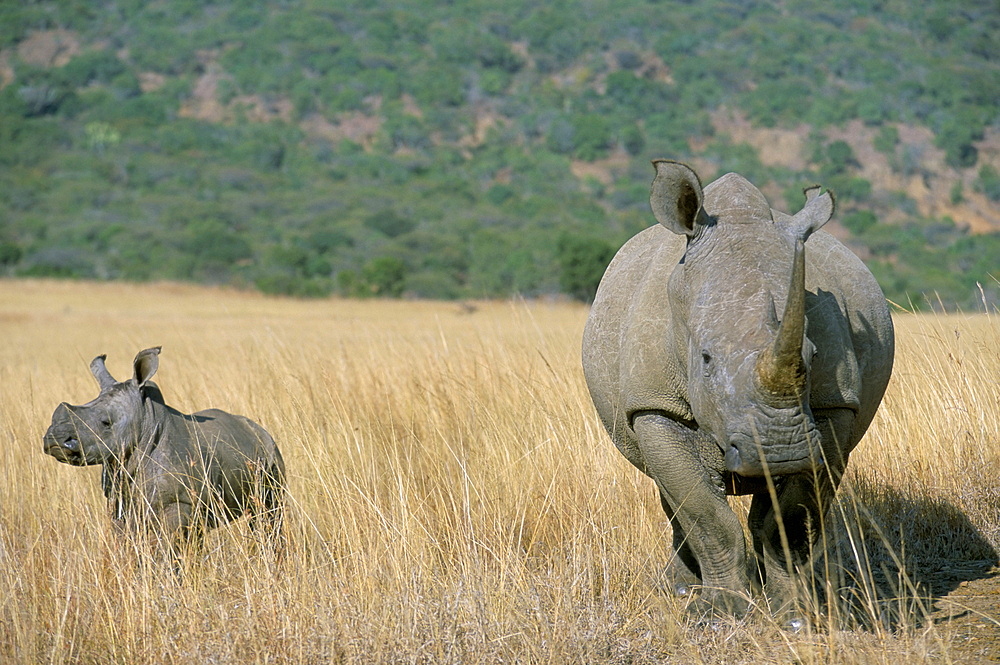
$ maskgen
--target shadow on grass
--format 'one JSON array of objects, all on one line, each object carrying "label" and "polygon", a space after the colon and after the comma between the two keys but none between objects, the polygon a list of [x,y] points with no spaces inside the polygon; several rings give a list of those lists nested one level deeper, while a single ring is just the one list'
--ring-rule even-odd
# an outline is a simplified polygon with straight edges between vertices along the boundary
[{"label": "shadow on grass", "polygon": [[995,568],[1000,561],[997,549],[957,506],[944,499],[908,493],[856,476],[842,493],[828,525],[828,552],[816,562],[816,580],[826,580],[815,595],[821,611],[846,627],[903,631],[920,627],[930,622],[942,599],[965,583],[997,576]]}]

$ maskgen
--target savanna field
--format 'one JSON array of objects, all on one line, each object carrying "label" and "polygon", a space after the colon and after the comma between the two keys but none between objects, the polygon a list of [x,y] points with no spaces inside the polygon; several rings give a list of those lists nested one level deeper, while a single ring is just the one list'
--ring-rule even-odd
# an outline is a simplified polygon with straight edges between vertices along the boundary
[{"label": "savanna field", "polygon": [[[784,632],[764,611],[706,626],[688,621],[681,601],[658,590],[657,573],[669,556],[669,529],[652,484],[619,456],[599,424],[585,387],[579,357],[586,307],[563,302],[432,302],[275,299],[251,293],[168,284],[136,285],[46,281],[0,281],[0,663],[859,663],[985,663],[1000,661],[1000,580],[995,563],[1000,544],[1000,314],[896,314],[897,364],[883,406],[851,461],[850,472],[829,519],[830,554],[817,565],[829,573],[811,625],[801,633]],[[241,523],[210,533],[203,552],[186,564],[182,579],[142,563],[142,550],[112,531],[96,467],[72,468],[42,454],[41,437],[58,402],[85,403],[99,393],[87,364],[102,352],[114,377],[127,379],[137,350],[163,346],[157,381],[169,404],[187,413],[212,406],[249,416],[269,429],[283,451],[289,475],[287,550],[280,560]]]}]

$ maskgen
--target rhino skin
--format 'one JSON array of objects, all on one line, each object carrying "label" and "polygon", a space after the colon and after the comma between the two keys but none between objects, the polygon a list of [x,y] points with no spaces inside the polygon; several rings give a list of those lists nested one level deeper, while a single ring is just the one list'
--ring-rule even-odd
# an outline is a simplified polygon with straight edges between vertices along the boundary
[{"label": "rhino skin", "polygon": [[249,513],[254,527],[262,527],[274,546],[280,543],[285,469],[278,447],[265,429],[248,418],[212,408],[188,415],[166,405],[158,387],[150,380],[157,370],[160,346],[139,352],[133,362],[134,376],[123,383],[115,380],[105,366],[105,355],[93,359],[90,368],[101,389],[97,398],[81,406],[62,403],[54,410],[51,424],[43,438],[44,451],[61,462],[76,466],[102,465],[102,486],[115,524],[118,528],[154,534],[156,543],[166,547],[176,563],[184,550],[200,543],[203,532]]},{"label": "rhino skin", "polygon": [[[790,612],[789,620],[802,621],[795,604],[797,575],[807,571],[827,508],[843,475],[850,454],[871,423],[890,378],[894,352],[893,326],[884,295],[866,266],[830,234],[817,230],[833,216],[834,198],[817,187],[806,189],[806,206],[794,217],[771,209],[761,192],[740,175],[728,173],[703,189],[695,171],[676,161],[656,160],[650,201],[657,224],[635,235],[618,251],[602,278],[583,335],[583,365],[587,385],[600,418],[617,448],[631,463],[654,480],[672,528],[674,553],[663,574],[670,588],[684,597],[700,585],[700,595],[690,594],[689,610],[699,615],[746,613],[754,591],[763,588],[774,612]],[[741,524],[726,500],[726,494],[753,494],[748,522],[753,547],[748,547]]]}]

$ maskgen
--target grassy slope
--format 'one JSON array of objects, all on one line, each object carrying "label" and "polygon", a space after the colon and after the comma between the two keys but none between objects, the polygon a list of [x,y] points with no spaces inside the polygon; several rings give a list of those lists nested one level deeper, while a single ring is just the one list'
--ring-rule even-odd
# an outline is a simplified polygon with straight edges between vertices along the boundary
[{"label": "grassy slope", "polygon": [[[959,12],[943,0],[920,6],[893,0],[872,7],[804,0],[793,3],[613,3],[602,0],[542,7],[527,2],[443,4],[417,0],[333,10],[320,3],[46,2],[0,8],[0,111],[6,131],[0,133],[0,175],[0,274],[142,280],[173,279],[238,284],[289,294],[362,293],[378,283],[371,261],[387,257],[405,263],[404,291],[418,296],[439,298],[567,291],[558,281],[557,242],[561,231],[618,244],[648,222],[649,159],[663,157],[693,160],[706,182],[729,170],[741,171],[766,191],[776,208],[798,209],[802,185],[819,181],[839,192],[838,230],[872,265],[886,292],[899,303],[935,290],[949,306],[978,307],[977,280],[996,302],[997,206],[982,190],[982,168],[1000,170],[995,100],[1000,81],[994,34],[996,14],[988,3],[965,0]],[[945,147],[964,146],[975,159],[958,169],[948,165]],[[60,108],[24,109],[28,99],[40,105],[49,89]],[[873,212],[879,223],[863,231],[857,214]],[[829,151],[848,144],[854,156],[834,159]]]},{"label": "grassy slope", "polygon": [[[596,662],[787,663],[881,663],[974,662],[951,622],[919,627],[929,592],[938,598],[979,571],[991,548],[1000,548],[1000,416],[997,408],[1000,340],[995,317],[898,316],[898,365],[883,408],[854,459],[843,510],[863,516],[848,536],[840,528],[842,552],[864,548],[870,555],[845,584],[867,629],[785,635],[762,616],[708,630],[686,625],[679,604],[655,591],[655,573],[668,555],[667,528],[650,483],[623,461],[602,432],[586,394],[578,359],[585,307],[564,304],[483,302],[468,308],[438,303],[274,300],[250,294],[182,286],[0,281],[0,384],[6,387],[0,422],[0,589],[0,660],[13,663],[62,662],[200,663],[205,662]],[[96,394],[86,366],[94,355],[107,352],[110,371],[122,379],[136,350],[162,343],[159,382],[169,402],[186,412],[211,405],[249,415],[264,424],[280,442],[290,470],[290,552],[283,565],[257,553],[242,526],[217,531],[183,583],[135,568],[132,547],[113,538],[98,487],[98,470],[62,466],[41,453],[40,438],[58,401],[81,403]],[[833,608],[840,628],[855,625],[842,608]],[[931,587],[917,594],[910,583]]]}]

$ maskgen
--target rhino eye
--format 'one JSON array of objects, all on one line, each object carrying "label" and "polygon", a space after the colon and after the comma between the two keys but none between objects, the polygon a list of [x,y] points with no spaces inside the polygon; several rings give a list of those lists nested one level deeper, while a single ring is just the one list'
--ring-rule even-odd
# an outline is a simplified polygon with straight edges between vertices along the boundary
[{"label": "rhino eye", "polygon": [[100,425],[105,428],[110,428],[111,426],[111,420],[107,417],[103,417],[100,421]]},{"label": "rhino eye", "polygon": [[703,350],[701,353],[701,359],[702,359],[704,375],[707,377],[709,374],[709,366],[713,357],[707,352]]}]

